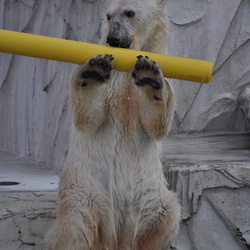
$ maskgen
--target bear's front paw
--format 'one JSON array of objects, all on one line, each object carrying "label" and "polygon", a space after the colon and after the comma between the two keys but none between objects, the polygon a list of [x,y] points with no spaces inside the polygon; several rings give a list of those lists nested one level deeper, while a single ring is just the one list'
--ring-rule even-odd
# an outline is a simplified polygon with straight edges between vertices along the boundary
[{"label": "bear's front paw", "polygon": [[140,55],[140,56],[137,57],[138,59],[135,65],[135,67],[132,73],[133,78],[135,79],[135,83],[137,86],[141,86],[150,85],[153,89],[158,90],[162,89],[164,80],[163,75],[160,68],[157,63],[153,61],[149,58],[148,57],[144,57]]},{"label": "bear's front paw", "polygon": [[102,55],[95,56],[91,58],[84,64],[79,72],[80,82],[79,80],[78,85],[83,87],[87,85],[86,79],[87,80],[95,80],[102,83],[110,77],[110,73],[113,67],[112,63],[113,59],[114,59],[112,55],[104,54]]}]

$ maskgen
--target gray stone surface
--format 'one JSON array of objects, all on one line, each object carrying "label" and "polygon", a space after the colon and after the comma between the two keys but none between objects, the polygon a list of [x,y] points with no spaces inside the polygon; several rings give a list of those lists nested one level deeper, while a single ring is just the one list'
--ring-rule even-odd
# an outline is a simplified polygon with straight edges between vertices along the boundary
[{"label": "gray stone surface", "polygon": [[5,250],[45,250],[44,237],[55,217],[56,205],[56,191],[38,191],[20,192],[16,190],[16,192],[0,191],[0,249]]},{"label": "gray stone surface", "polygon": [[[28,161],[22,158],[18,158],[0,151],[0,250],[15,250],[19,249],[26,250],[45,250],[44,238],[45,234],[55,218],[56,208],[57,189],[59,176],[49,169],[45,169],[43,165]],[[18,185],[9,185],[12,183],[16,183]]]},{"label": "gray stone surface", "polygon": [[[59,175],[51,170],[46,168],[43,164],[39,164],[31,161],[27,161],[26,159],[7,154],[7,153],[0,151],[0,191],[14,191],[18,190],[19,191],[45,191],[56,190],[58,185],[59,179]],[[3,185],[8,183],[13,182],[17,183],[17,185]]]},{"label": "gray stone surface", "polygon": [[236,189],[232,189],[227,187],[216,188],[204,190],[200,200],[200,206],[196,213],[186,220],[183,220],[181,224],[181,230],[174,245],[173,249],[182,250],[227,250],[245,250],[250,249],[250,198],[250,186]]},{"label": "gray stone surface", "polygon": [[234,188],[238,188],[246,186],[250,186],[250,134],[243,134],[242,135],[195,137],[181,138],[166,138],[165,142],[163,145],[163,155],[162,159],[166,176],[171,187],[178,192],[183,205],[182,218],[186,219],[188,218],[197,211],[202,192],[207,189],[223,187]]},{"label": "gray stone surface", "polygon": [[163,147],[163,162],[165,174],[171,188],[177,192],[182,205],[182,220],[180,233],[174,245],[174,249],[183,250],[219,250],[223,249],[232,250],[241,250],[250,249],[250,145],[250,134],[236,135],[178,138],[167,138]]},{"label": "gray stone surface", "polygon": [[[68,99],[68,87],[70,76],[77,65],[4,54],[0,54],[0,149],[5,151],[32,159],[58,171],[62,168],[63,162],[67,151],[69,128],[71,124],[71,114],[69,110]],[[104,15],[104,3],[102,0],[98,1],[83,0],[45,0],[41,1],[31,0],[15,1],[17,0],[0,0],[0,28],[5,29],[29,33],[81,41],[97,43],[100,37],[101,21]]]},{"label": "gray stone surface", "polygon": [[[163,148],[162,160],[165,174],[171,189],[175,190],[183,207],[181,229],[172,249],[183,250],[219,250],[223,249],[232,250],[246,250],[250,248],[250,134],[236,135],[196,137],[183,138],[179,137],[166,138]],[[56,205],[56,192],[58,177],[52,171],[32,162],[14,157],[1,152],[0,159],[0,249],[14,250],[21,249],[46,249],[44,245],[44,236],[55,217]],[[20,182],[20,185],[10,186],[1,186],[2,182],[13,181]]]},{"label": "gray stone surface", "polygon": [[[193,133],[224,133],[231,132],[235,133],[249,131],[249,115],[242,111],[239,101],[241,95],[250,85],[250,66],[249,62],[250,52],[250,0],[206,0],[202,1],[196,0],[169,0],[168,4],[170,20],[170,32],[168,42],[170,54],[187,57],[208,60],[214,63],[213,76],[211,82],[207,85],[202,85],[175,80],[173,84],[177,101],[177,108],[172,133],[184,133],[188,134]],[[244,106],[243,110],[249,107],[249,98],[247,102]]]}]

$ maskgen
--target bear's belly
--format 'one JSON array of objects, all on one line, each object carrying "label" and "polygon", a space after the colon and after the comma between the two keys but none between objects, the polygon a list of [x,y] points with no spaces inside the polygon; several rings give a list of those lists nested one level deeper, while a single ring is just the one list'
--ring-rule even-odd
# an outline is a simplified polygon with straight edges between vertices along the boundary
[{"label": "bear's belly", "polygon": [[93,135],[85,135],[75,129],[71,135],[71,141],[70,150],[68,154],[62,174],[61,183],[61,190],[68,190],[61,198],[70,199],[73,207],[81,203],[90,200],[95,204],[100,214],[100,218],[103,218],[110,223],[115,230],[116,234],[115,238],[120,238],[125,233],[129,231],[132,237],[135,235],[137,230],[154,216],[156,206],[164,201],[167,193],[166,184],[162,171],[162,166],[160,160],[160,144],[138,130],[134,137],[130,138],[114,125],[114,126],[103,127]]}]

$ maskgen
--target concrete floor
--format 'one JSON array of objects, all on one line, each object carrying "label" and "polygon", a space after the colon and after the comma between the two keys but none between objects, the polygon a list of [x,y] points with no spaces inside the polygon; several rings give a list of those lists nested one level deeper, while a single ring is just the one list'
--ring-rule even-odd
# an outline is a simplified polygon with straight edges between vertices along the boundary
[{"label": "concrete floor", "polygon": [[[250,248],[250,204],[248,198],[250,194],[250,134],[208,137],[167,138],[163,145],[163,162],[164,172],[172,189],[176,190],[183,207],[183,220],[180,233],[174,245],[176,250],[192,250],[196,249],[209,250],[219,250],[223,249],[232,250],[244,250]],[[25,159],[10,155],[0,151],[0,250],[45,250],[44,237],[55,217],[56,209],[57,189],[59,178],[58,174],[44,167],[44,165],[29,161]],[[217,240],[219,235],[223,235],[223,239]],[[16,182],[18,185],[7,185]]]},{"label": "concrete floor", "polygon": [[57,193],[57,189],[59,178],[58,174],[48,169],[44,168],[44,164],[39,164],[22,158],[7,154],[0,151],[0,250],[42,250],[46,249],[44,241],[44,236],[51,225],[55,217]]},{"label": "concrete floor", "polygon": [[[34,162],[32,162],[22,158],[10,155],[4,152],[0,151],[0,192],[3,191],[49,191],[57,189],[59,179],[58,174],[48,169],[44,168],[43,164],[39,164]],[[16,183],[20,183],[16,185],[10,185]]]},{"label": "concrete floor", "polygon": [[[213,163],[229,165],[234,162],[241,163],[250,163],[250,134],[244,135],[235,135],[225,136],[207,137],[167,138],[163,144],[162,148],[164,153],[162,159],[164,165],[177,163],[186,165],[189,164]],[[44,167],[44,164],[42,164],[26,160],[26,159],[7,154],[6,152],[0,151],[0,191],[52,191],[57,189],[59,178],[59,174],[52,171]],[[20,183],[17,185],[11,185],[11,182],[15,182]]]}]

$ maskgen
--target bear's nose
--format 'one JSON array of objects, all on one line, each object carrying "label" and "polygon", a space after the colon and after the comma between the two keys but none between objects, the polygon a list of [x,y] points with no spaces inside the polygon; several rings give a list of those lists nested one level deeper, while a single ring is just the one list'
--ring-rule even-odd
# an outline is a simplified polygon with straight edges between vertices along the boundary
[{"label": "bear's nose", "polygon": [[108,36],[107,38],[107,42],[110,46],[115,47],[120,47],[120,43],[119,39],[112,36]]},{"label": "bear's nose", "polygon": [[131,43],[131,39],[124,25],[117,21],[115,21],[110,24],[110,28],[109,32],[107,36],[107,42],[110,46],[114,47],[129,48]]},{"label": "bear's nose", "polygon": [[131,40],[130,39],[126,37],[122,39],[120,39],[114,36],[110,35],[107,38],[107,42],[110,46],[115,47],[125,48],[129,48],[131,44]]}]

